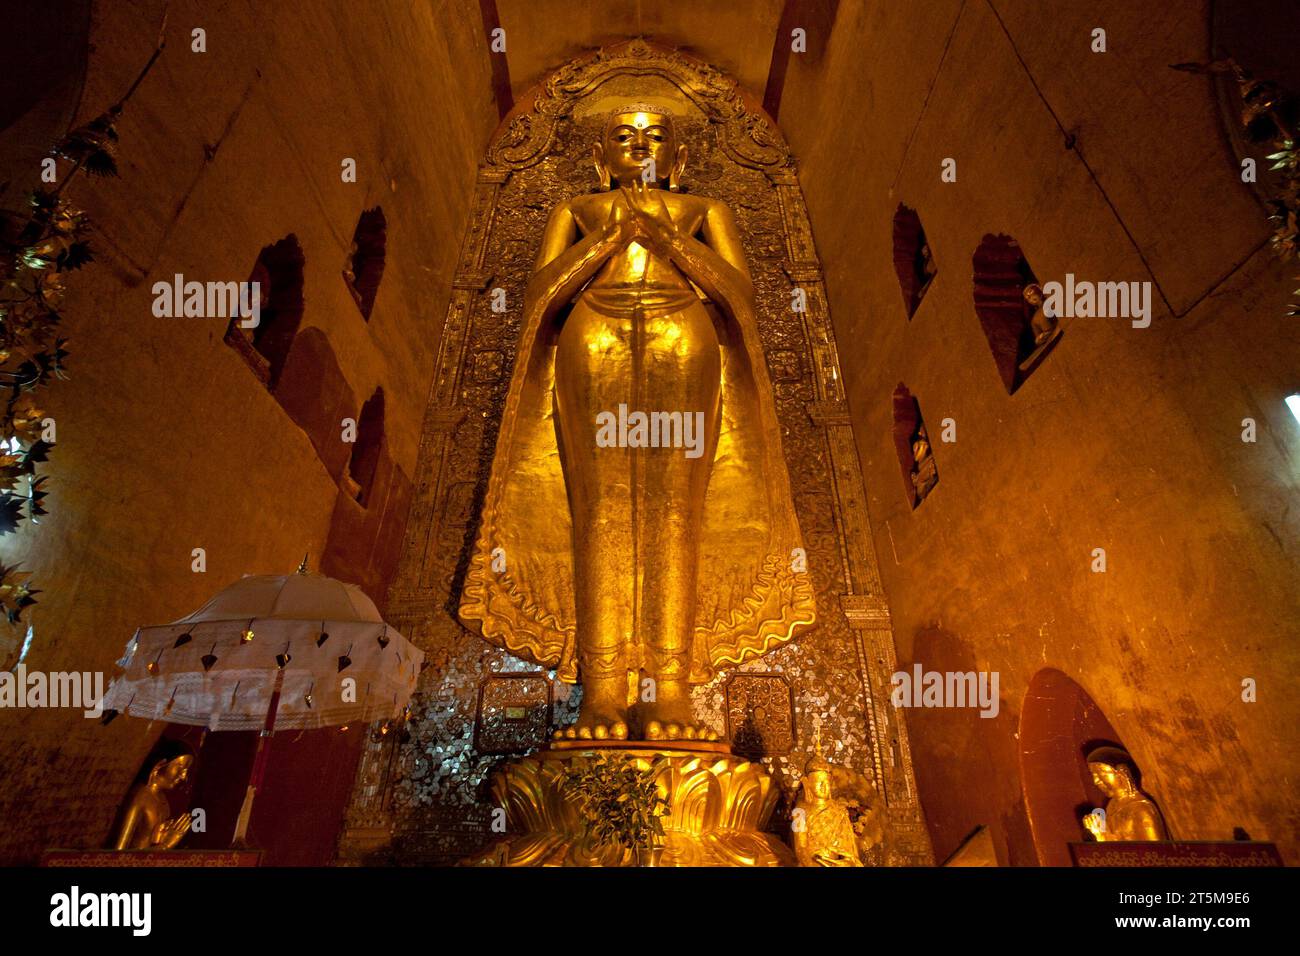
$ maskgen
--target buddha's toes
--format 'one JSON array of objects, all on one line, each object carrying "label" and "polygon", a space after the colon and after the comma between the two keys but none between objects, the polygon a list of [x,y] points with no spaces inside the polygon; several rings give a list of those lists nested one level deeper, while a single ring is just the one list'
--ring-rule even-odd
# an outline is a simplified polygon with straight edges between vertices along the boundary
[{"label": "buddha's toes", "polygon": [[580,714],[578,721],[568,727],[554,731],[553,738],[571,740],[577,739],[586,740],[623,740],[628,738],[628,726],[625,720],[615,713],[592,712]]},{"label": "buddha's toes", "polygon": [[645,726],[645,738],[651,740],[692,740],[715,741],[719,740],[719,734],[704,723],[693,721],[669,721],[649,720]]}]

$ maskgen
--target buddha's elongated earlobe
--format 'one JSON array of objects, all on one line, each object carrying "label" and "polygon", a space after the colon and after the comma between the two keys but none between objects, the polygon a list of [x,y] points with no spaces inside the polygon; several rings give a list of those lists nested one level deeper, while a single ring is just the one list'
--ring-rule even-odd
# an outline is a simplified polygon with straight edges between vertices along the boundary
[{"label": "buddha's elongated earlobe", "polygon": [[593,159],[600,183],[600,191],[609,191],[611,184],[611,176],[604,162],[601,145],[598,144],[593,147]]},{"label": "buddha's elongated earlobe", "polygon": [[668,189],[677,193],[680,189],[680,178],[685,166],[687,155],[687,147],[683,144],[678,150],[674,161],[669,173],[668,182]]}]

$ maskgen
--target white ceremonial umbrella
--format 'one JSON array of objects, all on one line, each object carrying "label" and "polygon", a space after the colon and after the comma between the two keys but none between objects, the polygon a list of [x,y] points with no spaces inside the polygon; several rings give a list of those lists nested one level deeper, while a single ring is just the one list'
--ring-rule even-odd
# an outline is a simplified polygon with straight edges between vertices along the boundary
[{"label": "white ceremonial umbrella", "polygon": [[106,722],[118,714],[207,727],[212,730],[262,730],[245,800],[236,829],[235,844],[244,842],[254,796],[265,772],[266,740],[277,729],[317,728],[392,718],[403,714],[415,686],[425,655],[383,621],[375,605],[357,586],[307,571],[305,560],[296,574],[246,576],[218,593],[199,610],[171,624],[138,628],[119,663],[124,672],[111,683],[103,701]]}]

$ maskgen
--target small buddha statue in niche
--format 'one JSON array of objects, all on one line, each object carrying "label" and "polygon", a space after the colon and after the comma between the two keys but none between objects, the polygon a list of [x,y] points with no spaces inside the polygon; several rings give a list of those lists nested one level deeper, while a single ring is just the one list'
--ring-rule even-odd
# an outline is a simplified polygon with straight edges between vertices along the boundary
[{"label": "small buddha statue in niche", "polygon": [[918,427],[912,438],[913,467],[911,477],[918,500],[923,499],[937,483],[937,468],[934,461],[927,433],[923,422]]},{"label": "small buddha statue in niche", "polygon": [[1101,747],[1089,752],[1086,761],[1094,783],[1108,799],[1105,808],[1099,813],[1095,810],[1081,818],[1085,828],[1098,842],[1115,841],[1167,841],[1169,837],[1161,813],[1153,801],[1138,786],[1136,768],[1130,755],[1118,747]]},{"label": "small buddha statue in niche", "polygon": [[930,283],[938,273],[928,242],[923,241],[919,246],[915,264],[916,274],[919,280],[917,298],[923,296]]},{"label": "small buddha statue in niche", "polygon": [[792,828],[793,846],[799,866],[844,867],[860,867],[864,865],[859,852],[858,836],[854,831],[847,804],[834,796],[832,785],[833,766],[823,758],[818,726],[815,738],[815,755],[809,760],[802,782],[802,792],[796,803]]},{"label": "small buddha statue in niche", "polygon": [[362,304],[362,295],[357,287],[356,260],[358,246],[355,239],[351,244],[342,274],[345,281],[345,285],[359,308]]},{"label": "small buddha statue in niche", "polygon": [[166,850],[176,847],[190,829],[191,817],[187,812],[169,818],[170,808],[166,793],[180,785],[186,780],[194,759],[192,755],[184,754],[173,758],[160,760],[150,770],[147,780],[134,788],[128,798],[118,831],[113,839],[113,848],[119,850]]},{"label": "small buddha statue in niche", "polygon": [[1035,347],[1041,347],[1055,337],[1059,329],[1057,318],[1050,313],[1045,306],[1045,298],[1041,287],[1035,283],[1030,283],[1023,288],[1022,294],[1025,304],[1026,315],[1029,321],[1034,340]]}]

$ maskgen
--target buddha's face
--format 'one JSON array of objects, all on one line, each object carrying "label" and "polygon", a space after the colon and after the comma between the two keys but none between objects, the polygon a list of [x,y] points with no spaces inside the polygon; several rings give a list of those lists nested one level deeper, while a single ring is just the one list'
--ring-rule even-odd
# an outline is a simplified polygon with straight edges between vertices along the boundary
[{"label": "buddha's face", "polygon": [[600,148],[599,159],[612,179],[620,184],[627,184],[643,176],[643,170],[649,160],[654,162],[652,181],[657,184],[668,179],[675,165],[683,161],[684,157],[678,147],[671,117],[665,114],[645,111],[615,113],[608,121]]},{"label": "buddha's face", "polygon": [[829,799],[831,795],[831,785],[829,773],[819,770],[806,774],[804,780],[804,786],[809,798],[821,801]]},{"label": "buddha's face", "polygon": [[155,770],[157,782],[162,789],[172,789],[178,786],[188,778],[188,772],[193,760],[191,756],[185,755],[171,760]]},{"label": "buddha's face", "polygon": [[1089,763],[1089,767],[1095,784],[1107,797],[1113,797],[1130,789],[1130,778],[1126,767],[1101,763]]}]

